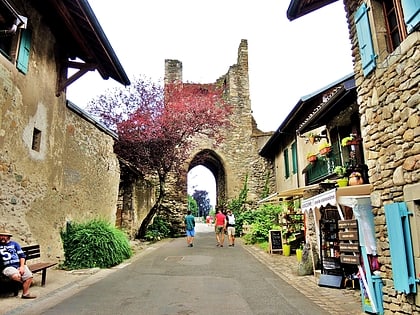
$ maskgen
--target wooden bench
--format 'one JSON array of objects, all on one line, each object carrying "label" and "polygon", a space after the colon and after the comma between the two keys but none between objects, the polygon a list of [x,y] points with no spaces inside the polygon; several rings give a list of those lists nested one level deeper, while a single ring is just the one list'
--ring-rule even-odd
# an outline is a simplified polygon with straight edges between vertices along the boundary
[{"label": "wooden bench", "polygon": [[[28,264],[28,266],[32,273],[36,273],[37,272],[42,271],[42,276],[41,285],[45,287],[46,279],[46,275],[47,269],[53,266],[57,265],[57,263],[53,262],[36,262],[38,263]],[[29,245],[31,246],[21,247],[24,252],[26,256],[26,261],[37,258],[40,258],[40,246],[38,245]]]},{"label": "wooden bench", "polygon": [[[47,269],[51,267],[56,265],[58,263],[50,262],[38,262],[31,264],[27,264],[28,268],[30,269],[32,273],[36,273],[42,271],[42,275],[41,284],[43,286],[45,286],[46,282],[46,277]],[[24,252],[26,256],[26,262],[33,259],[40,258],[41,254],[40,250],[40,246],[38,244],[36,245],[25,246],[21,248]],[[19,288],[21,287],[20,283],[14,281],[10,281],[15,296],[19,295],[18,294]]]}]

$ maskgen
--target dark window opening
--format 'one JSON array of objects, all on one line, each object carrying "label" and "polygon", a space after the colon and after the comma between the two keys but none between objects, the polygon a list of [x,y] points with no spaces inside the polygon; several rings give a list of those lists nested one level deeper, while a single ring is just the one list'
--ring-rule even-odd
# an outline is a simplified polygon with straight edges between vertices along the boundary
[{"label": "dark window opening", "polygon": [[18,70],[26,74],[28,70],[30,47],[31,47],[31,33],[29,29],[27,29],[27,18],[19,14],[8,2],[3,0],[4,1],[0,1],[0,53],[10,60],[13,64],[17,63]]},{"label": "dark window opening", "polygon": [[10,59],[10,55],[11,53],[13,40],[16,33],[15,24],[16,19],[12,12],[7,8],[3,2],[0,2],[0,50],[4,55]]},{"label": "dark window opening", "polygon": [[32,146],[32,150],[39,152],[40,151],[41,137],[41,131],[35,128],[34,129],[33,133]]},{"label": "dark window opening", "polygon": [[386,41],[387,39],[388,52],[391,52],[395,50],[407,36],[405,24],[400,1],[394,0],[383,0],[383,7],[386,26],[387,36]]}]

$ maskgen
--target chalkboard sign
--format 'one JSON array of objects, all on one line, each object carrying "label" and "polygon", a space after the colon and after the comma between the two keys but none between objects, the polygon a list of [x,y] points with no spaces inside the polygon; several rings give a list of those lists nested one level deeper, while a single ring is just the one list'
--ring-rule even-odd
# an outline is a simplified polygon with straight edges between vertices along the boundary
[{"label": "chalkboard sign", "polygon": [[275,251],[282,251],[282,238],[281,231],[279,230],[270,230],[269,233],[269,239],[270,253],[272,253]]}]

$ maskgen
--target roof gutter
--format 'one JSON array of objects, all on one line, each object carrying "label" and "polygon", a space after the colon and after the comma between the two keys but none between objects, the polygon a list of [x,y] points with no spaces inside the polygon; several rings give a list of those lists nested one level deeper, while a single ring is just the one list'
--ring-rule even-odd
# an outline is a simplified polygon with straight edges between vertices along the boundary
[{"label": "roof gutter", "polygon": [[327,5],[337,1],[338,0],[291,0],[287,12],[287,18],[291,21],[292,21],[307,14]]},{"label": "roof gutter", "polygon": [[86,15],[94,30],[101,45],[106,53],[114,68],[116,72],[119,76],[119,78],[115,78],[116,80],[125,85],[130,85],[130,81],[122,66],[113,49],[101,26],[87,0],[77,0],[81,8]]}]

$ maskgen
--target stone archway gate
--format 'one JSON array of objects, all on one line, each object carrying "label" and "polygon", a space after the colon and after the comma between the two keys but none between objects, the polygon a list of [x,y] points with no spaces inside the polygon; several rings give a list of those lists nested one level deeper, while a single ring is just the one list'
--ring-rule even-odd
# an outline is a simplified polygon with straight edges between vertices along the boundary
[{"label": "stone archway gate", "polygon": [[[248,195],[248,201],[252,202],[261,199],[267,184],[272,192],[275,184],[273,165],[259,155],[259,151],[272,134],[263,132],[258,129],[252,114],[249,89],[248,60],[248,45],[246,40],[242,40],[238,50],[237,63],[229,68],[228,72],[217,80],[215,84],[223,84],[226,88],[229,102],[233,109],[231,116],[231,127],[224,132],[224,141],[214,149],[214,139],[205,138],[200,136],[193,139],[194,145],[189,158],[186,162],[185,177],[179,180],[186,185],[182,187],[169,184],[167,188],[167,197],[160,214],[168,217],[173,227],[178,226],[182,232],[183,217],[186,211],[187,189],[186,175],[190,169],[198,165],[202,165],[208,168],[213,174],[216,180],[217,202],[226,202],[238,196],[243,187],[246,178],[248,178],[247,185],[249,190]],[[165,83],[177,81],[182,83],[182,62],[175,60],[165,60]]]}]

